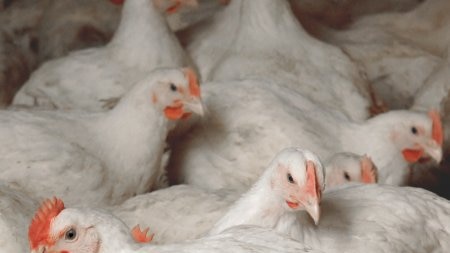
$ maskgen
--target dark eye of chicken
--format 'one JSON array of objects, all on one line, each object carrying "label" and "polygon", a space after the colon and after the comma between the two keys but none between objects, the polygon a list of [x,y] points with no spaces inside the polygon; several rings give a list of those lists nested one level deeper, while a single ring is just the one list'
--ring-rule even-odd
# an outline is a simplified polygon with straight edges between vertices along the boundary
[{"label": "dark eye of chicken", "polygon": [[68,240],[72,240],[76,238],[76,233],[75,229],[71,228],[73,229],[68,230],[65,235],[65,239]]},{"label": "dark eye of chicken", "polygon": [[287,175],[287,178],[290,183],[294,183],[294,180],[291,174],[289,172]]},{"label": "dark eye of chicken", "polygon": [[171,82],[170,87],[171,91],[175,91],[173,92],[177,91],[177,87],[172,83]]},{"label": "dark eye of chicken", "polygon": [[350,181],[351,179],[348,173],[346,172],[344,172],[344,176],[347,181]]},{"label": "dark eye of chicken", "polygon": [[412,127],[411,130],[412,133],[416,135],[418,132],[416,127]]}]

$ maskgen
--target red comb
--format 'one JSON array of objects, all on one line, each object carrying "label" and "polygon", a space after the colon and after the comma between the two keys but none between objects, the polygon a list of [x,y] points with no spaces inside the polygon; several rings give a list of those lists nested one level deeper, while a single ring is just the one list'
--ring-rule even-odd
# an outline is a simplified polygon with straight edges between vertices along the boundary
[{"label": "red comb", "polygon": [[55,197],[52,199],[46,199],[41,205],[41,206],[36,213],[29,227],[28,235],[31,249],[36,249],[41,243],[47,244],[51,243],[49,239],[50,226],[53,219],[64,209],[64,205],[63,201]]},{"label": "red comb", "polygon": [[147,234],[149,230],[149,228],[142,230],[141,229],[139,225],[137,225],[132,229],[131,233],[135,241],[139,243],[146,243],[151,242],[154,236],[154,234],[148,235]]},{"label": "red comb", "polygon": [[311,195],[318,198],[320,201],[321,195],[321,193],[320,186],[317,179],[316,172],[315,164],[311,161],[308,160],[306,163],[307,178],[306,187],[306,192]]},{"label": "red comb", "polygon": [[190,68],[184,68],[183,71],[189,82],[189,90],[191,95],[195,97],[200,97],[200,86],[199,88],[197,77],[194,71]]},{"label": "red comb", "polygon": [[368,184],[377,183],[377,170],[372,161],[368,156],[364,155],[360,162],[361,164],[361,181],[364,183]]},{"label": "red comb", "polygon": [[429,116],[432,120],[432,138],[440,145],[442,145],[443,141],[443,130],[441,121],[439,113],[435,110],[431,110],[428,114]]}]

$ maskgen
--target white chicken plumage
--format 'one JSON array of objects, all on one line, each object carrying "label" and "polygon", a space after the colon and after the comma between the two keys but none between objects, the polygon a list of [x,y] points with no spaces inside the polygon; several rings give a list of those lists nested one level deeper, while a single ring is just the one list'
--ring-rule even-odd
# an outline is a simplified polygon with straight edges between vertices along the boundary
[{"label": "white chicken plumage", "polygon": [[[130,198],[119,206],[110,207],[110,210],[130,227],[139,224],[145,227],[150,227],[155,234],[154,242],[159,244],[164,243],[171,243],[191,239],[199,238],[210,230],[217,221],[222,217],[233,202],[237,200],[244,189],[223,189],[212,192],[201,189],[191,185],[178,185]],[[327,187],[344,187],[349,183],[372,183],[376,182],[376,169],[367,157],[361,157],[354,154],[346,153],[340,153],[335,155],[326,164],[326,178]],[[344,172],[352,176],[346,180]]]},{"label": "white chicken plumage", "polygon": [[68,203],[95,205],[119,203],[136,194],[147,192],[157,185],[157,181],[165,174],[161,162],[168,133],[179,119],[188,117],[192,112],[202,114],[202,107],[199,96],[199,88],[192,69],[168,69],[164,68],[155,70],[144,79],[138,82],[113,110],[107,112],[95,113],[60,111],[0,111],[0,141],[4,145],[0,146],[1,166],[0,178],[13,186],[21,188],[35,198],[40,199],[50,195],[57,194],[66,198]]},{"label": "white chicken plumage", "polygon": [[149,71],[158,67],[181,67],[189,65],[189,60],[167,24],[163,16],[152,1],[144,0],[127,0],[122,10],[122,16],[120,24],[112,40],[105,47],[88,49],[75,52],[65,57],[47,62],[34,72],[28,81],[16,95],[13,102],[15,104],[30,105],[66,109],[102,110],[106,109],[131,88],[134,83],[147,75]]},{"label": "white chicken plumage", "polygon": [[242,226],[230,229],[218,235],[206,237],[200,239],[164,245],[145,245],[136,243],[130,235],[129,229],[121,220],[110,214],[100,210],[72,208],[65,208],[63,203],[59,198],[45,202],[37,212],[29,228],[29,237],[31,252],[35,253],[69,251],[73,253],[101,253],[120,252],[124,253],[143,252],[209,252],[223,252],[256,253],[271,252],[275,253],[282,252],[319,252],[288,237],[277,233],[272,230],[258,227]]},{"label": "white chicken plumage", "polygon": [[26,237],[27,228],[30,220],[31,220],[36,209],[39,205],[36,201],[32,199],[26,194],[16,189],[13,189],[3,182],[0,182],[0,253],[14,253],[25,252],[29,249]]},{"label": "white chicken plumage", "polygon": [[251,0],[233,0],[225,9],[218,13],[210,20],[193,30],[188,43],[187,49],[198,68],[203,81],[234,80],[248,79],[271,80],[278,86],[287,86],[302,92],[316,102],[334,109],[338,108],[345,115],[356,120],[366,119],[369,114],[367,108],[369,104],[365,97],[367,88],[366,83],[351,60],[338,48],[321,42],[309,36],[303,29],[294,16],[288,2],[284,0],[280,1],[264,0],[255,1]]},{"label": "white chicken plumage", "polygon": [[[272,228],[281,233],[287,233],[294,239],[326,252],[447,252],[450,248],[450,202],[430,192],[419,188],[399,187],[384,185],[359,185],[338,189],[321,194],[324,189],[323,168],[319,159],[312,152],[291,148],[280,152],[258,182],[234,204],[209,233],[217,234],[233,226],[244,225],[254,225]],[[306,210],[314,222],[304,213],[299,210]]]},{"label": "white chicken plumage", "polygon": [[443,0],[425,1],[415,8],[406,13],[385,13],[364,17],[358,20],[347,29],[342,31],[334,31],[330,29],[323,29],[317,34],[321,39],[340,47],[357,62],[362,66],[377,95],[381,97],[391,109],[405,109],[410,107],[414,100],[414,96],[432,72],[440,63],[441,58],[446,52],[450,35],[447,31],[449,22],[446,14],[450,8],[450,2]]},{"label": "white chicken plumage", "polygon": [[208,189],[232,188],[251,185],[262,172],[265,166],[271,159],[272,155],[287,146],[301,146],[313,151],[326,160],[337,152],[350,152],[369,155],[377,166],[379,182],[388,184],[401,185],[406,184],[409,171],[409,163],[429,155],[439,162],[442,157],[442,132],[439,116],[433,113],[433,119],[423,113],[404,111],[394,111],[383,114],[360,123],[349,120],[312,102],[306,97],[294,90],[259,81],[244,80],[235,82],[211,83],[204,85],[203,100],[210,114],[173,148],[173,156],[169,168],[179,173],[178,182],[184,182]]}]

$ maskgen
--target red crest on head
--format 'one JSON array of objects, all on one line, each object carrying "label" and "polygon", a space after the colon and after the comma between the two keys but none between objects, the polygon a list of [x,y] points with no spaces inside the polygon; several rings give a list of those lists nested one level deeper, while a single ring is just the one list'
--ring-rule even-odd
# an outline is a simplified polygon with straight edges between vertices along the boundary
[{"label": "red crest on head", "polygon": [[196,97],[200,97],[200,86],[199,88],[197,77],[194,71],[190,68],[184,68],[183,71],[185,75],[188,80],[189,84],[189,91],[192,96]]},{"label": "red crest on head", "polygon": [[31,249],[35,249],[41,244],[47,244],[51,243],[49,240],[50,225],[54,218],[64,209],[64,205],[63,201],[55,197],[52,199],[46,199],[36,213],[29,227],[28,235]]},{"label": "red crest on head", "polygon": [[429,116],[432,120],[432,138],[440,145],[442,145],[444,136],[443,135],[443,130],[441,121],[439,113],[435,110],[431,110],[428,114]]},{"label": "red crest on head", "polygon": [[310,196],[317,197],[320,201],[321,197],[321,192],[320,185],[317,178],[315,165],[314,162],[308,160],[306,163],[307,180],[306,183],[306,192],[312,195]]}]

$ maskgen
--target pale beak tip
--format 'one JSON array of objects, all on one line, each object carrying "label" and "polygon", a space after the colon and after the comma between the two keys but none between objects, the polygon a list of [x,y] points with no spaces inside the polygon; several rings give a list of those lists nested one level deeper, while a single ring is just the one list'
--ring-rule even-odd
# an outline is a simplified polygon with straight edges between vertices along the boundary
[{"label": "pale beak tip", "polygon": [[320,207],[318,203],[308,206],[306,206],[306,210],[313,220],[316,226],[317,225],[319,224],[320,216]]},{"label": "pale beak tip", "polygon": [[196,101],[185,102],[185,107],[193,113],[194,113],[202,117],[204,116],[205,112],[204,107],[201,101],[199,100],[194,100]]}]

